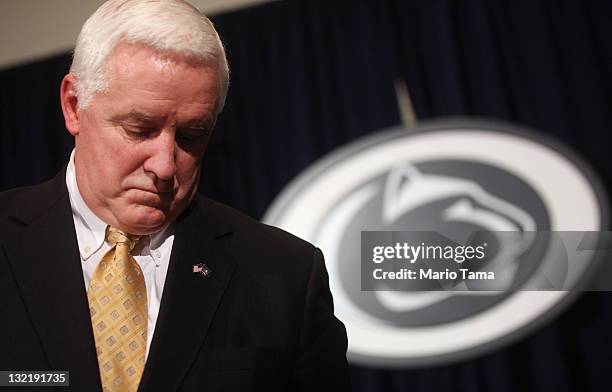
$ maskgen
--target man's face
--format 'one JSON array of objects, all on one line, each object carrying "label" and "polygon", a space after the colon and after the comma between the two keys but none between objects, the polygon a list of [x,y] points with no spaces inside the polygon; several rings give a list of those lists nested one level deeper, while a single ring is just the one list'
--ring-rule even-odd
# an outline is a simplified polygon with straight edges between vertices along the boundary
[{"label": "man's face", "polygon": [[[195,195],[199,180],[201,159],[209,141],[218,105],[219,79],[216,67],[190,63],[173,56],[160,54],[143,45],[122,43],[117,46],[109,58],[106,70],[109,81],[109,91],[96,93],[86,108],[77,111],[72,125],[66,120],[70,132],[75,136],[76,151],[75,156],[76,173],[79,190],[88,206],[105,222],[128,232],[141,235],[154,233],[177,217],[189,204]],[[62,95],[69,89],[62,86]]]}]

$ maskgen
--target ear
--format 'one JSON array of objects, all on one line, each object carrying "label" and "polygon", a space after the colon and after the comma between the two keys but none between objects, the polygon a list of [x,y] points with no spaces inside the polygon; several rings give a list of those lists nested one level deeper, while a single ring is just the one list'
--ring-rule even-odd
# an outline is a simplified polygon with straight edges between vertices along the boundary
[{"label": "ear", "polygon": [[70,134],[76,136],[79,132],[79,125],[78,100],[76,88],[76,79],[73,74],[69,73],[63,78],[60,89],[60,98],[62,110],[65,121],[65,125]]}]

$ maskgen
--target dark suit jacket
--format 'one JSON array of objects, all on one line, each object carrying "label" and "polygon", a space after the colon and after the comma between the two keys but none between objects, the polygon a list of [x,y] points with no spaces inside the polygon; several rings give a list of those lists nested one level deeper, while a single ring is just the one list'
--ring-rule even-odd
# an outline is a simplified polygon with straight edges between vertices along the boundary
[{"label": "dark suit jacket", "polygon": [[[140,386],[139,391],[315,391],[326,390],[341,391],[349,389],[346,356],[347,339],[343,324],[335,318],[322,253],[311,245],[281,230],[261,224],[230,208],[199,196],[177,221],[174,243],[157,323]],[[63,172],[55,178],[38,186],[15,189],[0,193],[0,370],[69,370],[71,391],[101,391],[98,367],[75,231]],[[212,271],[209,278],[193,272],[193,264],[204,262]]]}]

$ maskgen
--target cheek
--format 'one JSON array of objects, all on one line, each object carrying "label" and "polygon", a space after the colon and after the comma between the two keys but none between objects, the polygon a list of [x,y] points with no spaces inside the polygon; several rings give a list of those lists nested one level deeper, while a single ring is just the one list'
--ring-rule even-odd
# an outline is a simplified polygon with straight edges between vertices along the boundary
[{"label": "cheek", "polygon": [[85,172],[88,173],[91,186],[96,188],[101,192],[107,195],[114,194],[118,185],[121,181],[121,177],[124,166],[123,162],[125,158],[122,154],[121,146],[115,142],[113,138],[109,136],[112,130],[110,129],[98,127],[96,123],[89,122],[84,126],[76,141],[77,153],[81,155],[80,161],[86,166]]},{"label": "cheek", "polygon": [[186,188],[191,186],[198,179],[198,175],[200,168],[200,160],[196,157],[186,154],[179,154],[177,157],[177,177],[181,188]]},{"label": "cheek", "polygon": [[111,156],[101,162],[99,170],[105,173],[103,177],[107,187],[109,187],[114,194],[123,192],[125,189],[129,189],[135,184],[140,184],[143,182],[141,178],[142,174],[142,167],[145,157],[137,149],[124,147],[111,152]]},{"label": "cheek", "polygon": [[84,127],[83,132],[77,137],[77,141],[80,145],[80,149],[87,155],[89,160],[95,160],[99,170],[108,172],[111,168],[121,166],[123,162],[130,159],[130,154],[126,153],[130,148],[124,144],[117,134],[117,131],[111,126],[103,127],[93,121],[86,127]]},{"label": "cheek", "polygon": [[97,179],[96,180],[99,188],[106,198],[110,200],[121,196],[124,191],[124,186],[126,175],[124,172],[124,168],[119,161],[115,161],[111,162],[108,162],[100,168],[96,175]]}]

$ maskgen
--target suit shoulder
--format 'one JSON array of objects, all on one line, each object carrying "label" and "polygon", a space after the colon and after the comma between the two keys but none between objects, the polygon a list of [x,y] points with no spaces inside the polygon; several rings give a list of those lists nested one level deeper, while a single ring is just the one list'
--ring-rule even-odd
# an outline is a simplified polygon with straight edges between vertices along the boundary
[{"label": "suit shoulder", "polygon": [[0,216],[4,218],[9,216],[14,217],[23,222],[28,222],[46,211],[51,206],[57,202],[67,191],[65,191],[65,185],[59,175],[54,178],[39,184],[35,185],[19,187],[0,192]]},{"label": "suit shoulder", "polygon": [[8,212],[14,209],[16,201],[20,199],[22,195],[28,193],[30,187],[20,187],[18,188],[14,188],[0,192],[0,214],[4,216],[8,214]]},{"label": "suit shoulder", "polygon": [[308,242],[282,229],[262,223],[233,208],[210,199],[204,198],[203,202],[207,211],[211,218],[224,224],[233,234],[236,241],[240,241],[242,247],[253,252],[264,253],[272,253],[298,259],[306,258],[311,259],[315,250],[314,246]]}]

